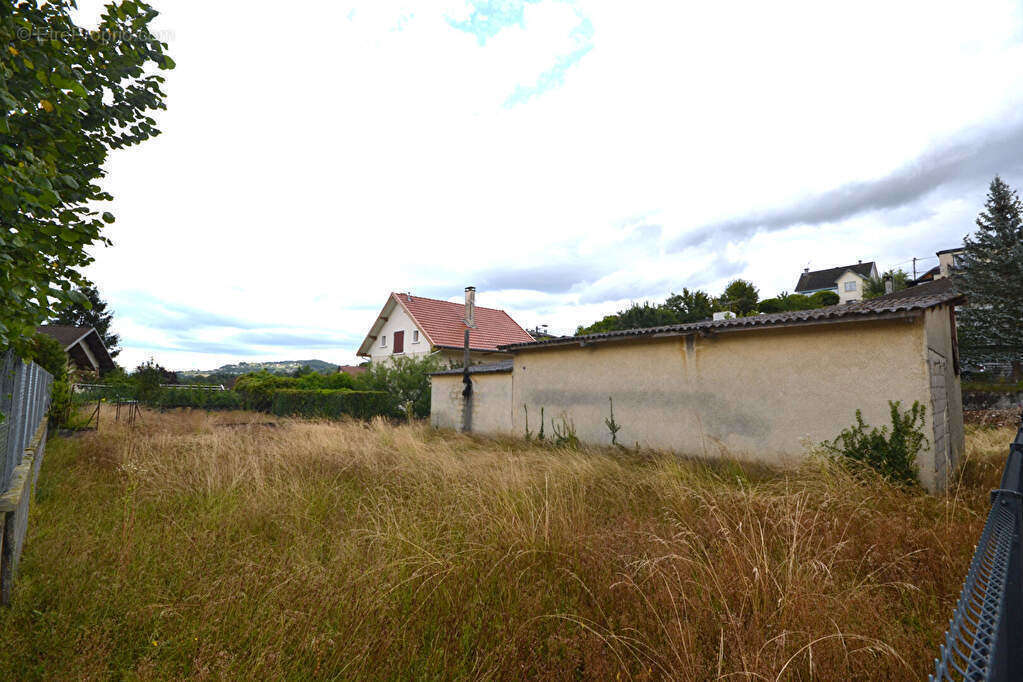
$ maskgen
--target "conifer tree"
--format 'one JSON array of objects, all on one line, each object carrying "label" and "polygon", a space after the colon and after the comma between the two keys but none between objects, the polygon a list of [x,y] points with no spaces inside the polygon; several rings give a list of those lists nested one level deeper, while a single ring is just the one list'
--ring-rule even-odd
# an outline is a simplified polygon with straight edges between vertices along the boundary
[{"label": "conifer tree", "polygon": [[990,186],[985,207],[976,220],[977,232],[964,238],[964,250],[951,272],[958,289],[968,297],[968,304],[958,313],[960,354],[964,359],[975,362],[992,361],[1007,361],[1012,362],[1014,377],[1023,374],[1023,257],[1023,207],[1016,192],[996,176]]}]

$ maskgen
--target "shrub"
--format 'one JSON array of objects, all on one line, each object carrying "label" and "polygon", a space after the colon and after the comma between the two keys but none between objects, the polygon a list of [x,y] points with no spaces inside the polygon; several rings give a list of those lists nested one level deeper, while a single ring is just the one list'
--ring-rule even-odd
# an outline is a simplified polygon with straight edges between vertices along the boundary
[{"label": "shrub", "polygon": [[29,350],[30,359],[52,375],[51,400],[48,414],[50,424],[54,426],[62,426],[66,420],[71,405],[71,393],[68,369],[68,358],[60,343],[56,339],[41,333],[36,333],[32,338]]},{"label": "shrub", "polygon": [[814,302],[815,307],[824,307],[839,304],[840,298],[838,294],[832,291],[818,291],[808,297]]},{"label": "shrub", "polygon": [[234,391],[215,391],[203,389],[182,389],[162,388],[146,402],[151,406],[165,409],[182,407],[186,407],[209,410],[233,410],[242,409],[244,401],[241,395]]},{"label": "shrub", "polygon": [[366,419],[376,416],[392,416],[392,397],[382,391],[356,391],[348,389],[278,389],[272,393],[271,413],[280,416],[299,416],[317,418],[336,419],[343,415]]},{"label": "shrub", "polygon": [[839,300],[838,295],[831,291],[821,291],[808,296],[800,294],[791,294],[783,293],[774,298],[764,300],[759,303],[758,310],[763,313],[772,313],[792,311],[808,310],[837,304]]},{"label": "shrub", "polygon": [[341,389],[354,389],[358,388],[354,378],[350,375],[342,373],[326,374],[321,374],[313,372],[298,377],[295,381],[295,388],[304,389],[330,389],[334,390]]},{"label": "shrub", "polygon": [[296,377],[272,374],[264,370],[257,373],[249,373],[237,378],[234,384],[234,390],[240,393],[247,408],[266,411],[272,407],[274,392],[281,389],[312,390],[339,390],[344,389],[353,390],[359,388],[351,375],[338,373],[326,375],[315,373],[311,373]]},{"label": "shrub", "polygon": [[845,430],[832,442],[823,444],[825,449],[833,454],[868,465],[889,480],[910,484],[917,484],[916,457],[920,450],[928,441],[923,432],[925,421],[925,408],[916,400],[906,413],[900,412],[900,401],[889,401],[891,421],[891,432],[887,426],[873,428],[868,432],[860,410],[855,412],[856,424]]},{"label": "shrub", "polygon": [[390,402],[388,414],[396,416],[409,413],[418,418],[429,417],[431,396],[430,373],[438,370],[440,366],[436,357],[427,356],[422,358],[404,357],[395,357],[392,362],[371,365],[368,371],[358,378],[357,384],[362,390],[381,391],[387,394]]},{"label": "shrub", "polygon": [[273,395],[276,390],[287,388],[297,388],[298,379],[271,374],[265,371],[247,374],[240,377],[235,382],[234,389],[242,398],[245,408],[261,411],[269,411],[273,404]]}]

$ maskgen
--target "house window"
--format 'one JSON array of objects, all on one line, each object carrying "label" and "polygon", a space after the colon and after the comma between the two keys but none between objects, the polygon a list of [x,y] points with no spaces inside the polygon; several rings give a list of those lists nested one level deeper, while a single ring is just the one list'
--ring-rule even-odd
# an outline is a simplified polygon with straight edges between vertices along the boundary
[{"label": "house window", "polygon": [[393,338],[393,345],[392,352],[395,354],[402,354],[404,351],[404,330],[399,330],[394,333]]},{"label": "house window", "polygon": [[412,335],[412,343],[418,343],[419,341],[419,331],[417,330],[413,330]]},{"label": "house window", "polygon": [[844,283],[844,291],[849,292],[853,292],[857,289],[855,281],[848,281]]},{"label": "house window", "polygon": [[386,342],[386,335],[381,335],[380,347],[386,347],[387,343]]}]

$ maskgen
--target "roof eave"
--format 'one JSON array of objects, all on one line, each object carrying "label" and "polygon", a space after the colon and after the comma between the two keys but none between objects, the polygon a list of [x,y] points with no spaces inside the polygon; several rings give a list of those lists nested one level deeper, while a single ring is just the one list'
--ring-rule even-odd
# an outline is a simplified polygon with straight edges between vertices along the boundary
[{"label": "roof eave", "polygon": [[[508,352],[503,350],[501,346],[495,348],[493,347],[484,348],[478,347],[470,347],[470,352],[504,353]],[[435,345],[433,348],[449,350],[464,350],[464,346],[450,345]]]},{"label": "roof eave", "polygon": [[392,310],[396,300],[395,294],[392,292],[390,296],[378,314],[369,332],[360,346],[356,354],[358,357],[370,357],[369,350],[374,342],[387,319],[385,316],[390,314],[389,305]]},{"label": "roof eave", "polygon": [[98,370],[102,372],[110,371],[116,367],[115,363],[98,332],[92,328],[92,334],[88,334],[83,338],[87,340],[93,354],[99,364]]}]

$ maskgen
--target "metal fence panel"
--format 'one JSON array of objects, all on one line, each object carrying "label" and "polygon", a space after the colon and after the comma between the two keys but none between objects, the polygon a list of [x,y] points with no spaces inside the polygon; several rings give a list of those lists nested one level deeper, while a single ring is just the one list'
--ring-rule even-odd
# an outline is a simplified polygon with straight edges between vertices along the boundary
[{"label": "metal fence panel", "polygon": [[0,576],[0,602],[8,604],[27,528],[29,503],[42,460],[46,439],[46,420],[51,397],[52,377],[38,365],[24,362],[9,352],[0,356],[0,463]]},{"label": "metal fence panel", "polygon": [[952,616],[931,680],[1010,680],[1023,679],[1023,563],[1020,552],[1020,533],[1023,528],[1023,425],[1010,448],[999,490],[992,491],[992,507],[969,568],[960,597]]},{"label": "metal fence panel", "polygon": [[52,376],[34,363],[26,363],[9,351],[0,357],[0,435],[0,453],[3,457],[0,472],[0,492],[7,491],[14,469],[21,464],[24,453],[49,407]]}]

